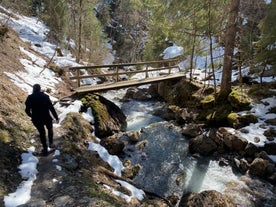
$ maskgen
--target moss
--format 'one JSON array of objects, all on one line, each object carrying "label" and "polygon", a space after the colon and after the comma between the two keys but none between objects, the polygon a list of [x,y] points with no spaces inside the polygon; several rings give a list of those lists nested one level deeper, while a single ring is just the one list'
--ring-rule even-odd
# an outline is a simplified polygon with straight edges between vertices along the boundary
[{"label": "moss", "polygon": [[0,130],[0,142],[3,143],[7,143],[11,142],[11,139],[8,131],[6,130]]},{"label": "moss", "polygon": [[272,82],[274,83],[267,83],[260,85],[262,84],[258,84],[254,85],[251,87],[250,88],[248,92],[249,95],[257,97],[263,99],[261,98],[266,98],[271,97],[276,95],[276,94],[275,90],[269,90],[272,89],[276,89],[276,82]]},{"label": "moss", "polygon": [[227,119],[230,126],[233,126],[235,122],[236,123],[238,120],[239,115],[237,113],[231,112],[233,113],[228,114]]},{"label": "moss", "polygon": [[62,124],[63,127],[67,132],[68,137],[71,137],[72,140],[76,142],[80,142],[84,140],[84,139],[88,139],[92,137],[91,132],[92,128],[90,124],[85,120],[83,118],[79,113],[68,113],[66,117]]},{"label": "moss", "polygon": [[230,113],[231,113],[232,107],[229,105],[218,105],[214,108],[207,111],[206,118],[208,125],[213,126],[228,126],[228,120],[227,118]]},{"label": "moss", "polygon": [[231,106],[238,110],[246,110],[250,109],[250,105],[251,101],[250,99],[246,94],[241,92],[237,90],[234,90],[229,94],[228,99],[229,103],[230,101]]},{"label": "moss", "polygon": [[201,101],[201,106],[205,109],[214,107],[215,103],[215,96],[212,94],[207,96]]}]

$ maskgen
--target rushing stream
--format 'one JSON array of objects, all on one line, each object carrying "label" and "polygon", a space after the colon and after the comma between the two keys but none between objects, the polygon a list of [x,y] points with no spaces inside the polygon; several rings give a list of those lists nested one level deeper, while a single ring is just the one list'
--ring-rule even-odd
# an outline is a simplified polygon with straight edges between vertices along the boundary
[{"label": "rushing stream", "polygon": [[[228,195],[241,207],[257,207],[261,206],[270,207],[276,206],[275,187],[265,182],[235,173],[230,165],[221,167],[218,160],[208,157],[197,159],[190,155],[188,149],[188,139],[182,135],[181,128],[176,126],[153,115],[152,112],[163,104],[156,102],[141,102],[132,100],[128,102],[118,102],[118,99],[114,99],[114,93],[109,93],[104,96],[120,106],[127,117],[128,125],[128,130],[142,131],[139,141],[145,144],[138,146],[133,144],[129,144],[124,148],[127,155],[127,159],[131,160],[133,165],[140,164],[142,168],[138,175],[134,178],[134,182],[141,186],[148,191],[156,193],[163,196],[176,195],[180,198],[183,193],[188,192],[200,192],[204,190],[215,190]],[[116,93],[117,97],[122,97],[125,91],[121,90]]]}]

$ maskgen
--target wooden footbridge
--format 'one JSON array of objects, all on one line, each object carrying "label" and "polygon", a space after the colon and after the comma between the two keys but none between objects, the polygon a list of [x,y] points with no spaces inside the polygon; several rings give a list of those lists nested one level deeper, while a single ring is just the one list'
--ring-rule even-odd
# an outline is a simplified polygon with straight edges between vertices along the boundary
[{"label": "wooden footbridge", "polygon": [[122,64],[100,65],[90,66],[70,67],[69,70],[70,74],[70,78],[73,82],[75,86],[73,90],[77,93],[98,92],[100,91],[116,89],[153,83],[171,79],[182,78],[186,75],[180,70],[179,63],[178,59],[168,59],[170,60],[156,61],[146,62],[132,63]]}]

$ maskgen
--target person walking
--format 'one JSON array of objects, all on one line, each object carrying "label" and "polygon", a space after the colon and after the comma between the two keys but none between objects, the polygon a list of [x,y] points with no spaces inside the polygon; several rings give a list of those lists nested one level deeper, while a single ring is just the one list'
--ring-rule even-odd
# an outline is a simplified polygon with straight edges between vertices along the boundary
[{"label": "person walking", "polygon": [[32,122],[38,131],[40,136],[40,140],[43,148],[42,153],[43,157],[48,155],[48,147],[46,137],[45,125],[48,131],[48,135],[49,147],[51,148],[55,148],[55,147],[53,143],[53,117],[55,118],[58,123],[59,119],[55,109],[48,95],[41,91],[41,87],[39,84],[35,84],[34,86],[33,84],[33,90],[32,94],[29,95],[26,100],[25,105],[26,106],[25,111],[29,117],[31,117]]}]

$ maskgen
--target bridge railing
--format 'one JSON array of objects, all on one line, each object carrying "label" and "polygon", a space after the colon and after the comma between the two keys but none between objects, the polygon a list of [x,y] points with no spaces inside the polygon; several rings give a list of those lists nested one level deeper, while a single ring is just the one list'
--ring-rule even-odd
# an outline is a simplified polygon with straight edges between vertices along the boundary
[{"label": "bridge railing", "polygon": [[[145,73],[145,78],[149,78],[149,73],[152,72],[160,71],[164,70],[168,70],[167,75],[171,74],[173,68],[177,68],[180,73],[179,61],[176,57],[175,59],[171,59],[159,61],[142,62],[132,63],[113,64],[105,65],[85,66],[71,67],[70,66],[69,71],[74,75],[70,77],[70,80],[76,80],[77,82],[77,87],[81,87],[81,80],[83,79],[94,78],[103,78],[108,76],[113,77],[113,79],[117,82],[121,81],[120,80],[120,75],[125,75],[129,76],[129,75],[141,73]],[[107,73],[95,74],[91,74],[85,75],[81,74],[81,70],[91,70],[103,69],[105,68],[109,69],[108,70],[108,71],[112,71],[114,72]],[[138,68],[140,69],[131,70],[127,70],[126,67],[130,67],[132,66],[140,67]]]}]

